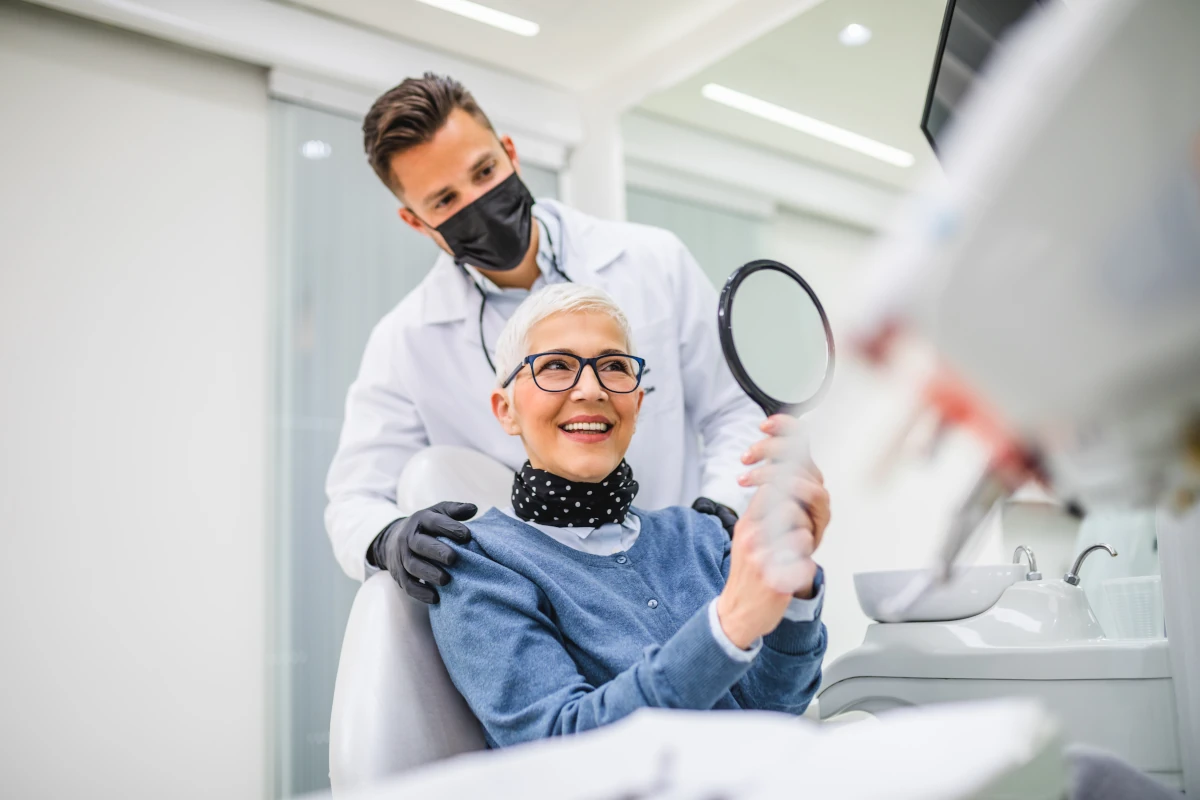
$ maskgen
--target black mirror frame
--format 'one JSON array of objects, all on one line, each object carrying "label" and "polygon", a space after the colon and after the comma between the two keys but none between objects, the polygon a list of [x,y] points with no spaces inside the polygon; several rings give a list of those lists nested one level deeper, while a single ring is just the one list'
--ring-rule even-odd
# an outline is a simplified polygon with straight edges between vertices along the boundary
[{"label": "black mirror frame", "polygon": [[[739,385],[763,410],[767,416],[783,412],[797,417],[817,406],[827,393],[832,383],[835,361],[835,346],[831,328],[824,308],[810,285],[796,272],[782,263],[767,259],[762,259],[749,262],[738,268],[727,280],[720,296],[718,310],[718,331],[724,357]],[[745,279],[762,270],[772,270],[783,274],[798,283],[808,295],[818,311],[825,333],[827,345],[827,362],[825,375],[819,388],[810,398],[796,403],[788,403],[772,397],[755,384],[746,371],[739,358],[733,341],[732,322],[732,304],[738,288]]]}]

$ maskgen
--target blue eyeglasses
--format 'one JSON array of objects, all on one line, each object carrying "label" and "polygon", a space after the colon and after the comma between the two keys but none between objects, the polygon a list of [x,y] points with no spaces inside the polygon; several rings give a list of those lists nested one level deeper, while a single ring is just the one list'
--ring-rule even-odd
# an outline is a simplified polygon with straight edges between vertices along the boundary
[{"label": "blue eyeglasses", "polygon": [[500,388],[507,388],[525,366],[529,365],[533,379],[538,388],[547,392],[560,392],[572,389],[578,382],[584,368],[590,365],[600,384],[605,390],[615,393],[631,393],[639,387],[645,363],[644,359],[627,354],[615,353],[586,358],[563,352],[547,352],[527,356],[502,384]]}]

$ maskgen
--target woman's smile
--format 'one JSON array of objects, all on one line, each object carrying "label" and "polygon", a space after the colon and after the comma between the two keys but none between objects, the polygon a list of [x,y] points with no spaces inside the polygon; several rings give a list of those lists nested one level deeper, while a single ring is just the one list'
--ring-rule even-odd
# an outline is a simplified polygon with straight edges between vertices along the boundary
[{"label": "woman's smile", "polygon": [[602,442],[609,438],[614,427],[612,421],[601,415],[575,415],[558,427],[570,441],[585,443],[595,443]]},{"label": "woman's smile", "polygon": [[[493,394],[493,409],[508,433],[521,437],[532,466],[581,483],[600,481],[617,467],[627,451],[644,393],[639,387],[627,392],[607,391],[601,377],[611,385],[632,375],[623,360],[603,361],[604,355],[626,353],[631,345],[623,328],[611,315],[595,311],[559,312],[540,321],[529,329],[524,347],[526,354],[562,355],[545,361],[535,377],[533,366],[528,365],[518,372],[511,385],[511,399],[507,390],[497,389]],[[603,359],[581,367],[578,359]],[[551,390],[539,388],[538,379]]]}]

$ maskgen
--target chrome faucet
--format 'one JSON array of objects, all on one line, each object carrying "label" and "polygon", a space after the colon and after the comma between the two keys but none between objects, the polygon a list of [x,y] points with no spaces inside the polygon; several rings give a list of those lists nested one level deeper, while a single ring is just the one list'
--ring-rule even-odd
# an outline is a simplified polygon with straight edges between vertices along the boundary
[{"label": "chrome faucet", "polygon": [[1085,559],[1094,551],[1103,549],[1108,552],[1111,557],[1116,557],[1118,554],[1114,548],[1106,544],[1096,544],[1087,548],[1078,556],[1073,565],[1063,579],[1066,583],[1073,586],[1077,586],[1080,582],[1079,573]]},{"label": "chrome faucet", "polygon": [[1028,546],[1020,545],[1015,549],[1012,564],[1020,564],[1022,553],[1027,558],[1029,566],[1025,579],[1028,581],[1036,581],[1042,579],[1042,574],[1038,571],[1035,556],[1032,550]]}]

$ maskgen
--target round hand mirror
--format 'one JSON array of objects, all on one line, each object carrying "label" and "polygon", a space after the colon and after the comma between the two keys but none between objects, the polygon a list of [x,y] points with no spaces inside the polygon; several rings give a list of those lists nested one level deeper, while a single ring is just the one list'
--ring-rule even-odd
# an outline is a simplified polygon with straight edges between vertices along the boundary
[{"label": "round hand mirror", "polygon": [[771,260],[758,260],[743,265],[730,276],[720,296],[718,315],[718,328],[724,356],[737,382],[768,416],[781,412],[797,416],[814,408],[828,391],[833,377],[835,350],[831,329],[823,307],[809,284],[787,265]]}]

